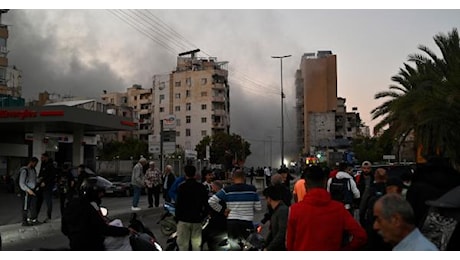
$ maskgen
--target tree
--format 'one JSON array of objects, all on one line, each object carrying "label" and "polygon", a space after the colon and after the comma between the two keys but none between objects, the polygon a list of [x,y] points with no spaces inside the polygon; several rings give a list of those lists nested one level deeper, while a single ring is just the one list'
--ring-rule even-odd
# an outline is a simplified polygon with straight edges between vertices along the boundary
[{"label": "tree", "polygon": [[219,132],[212,136],[205,136],[197,145],[195,149],[197,152],[197,157],[200,159],[206,159],[206,146],[210,146],[210,163],[215,164],[223,164],[227,166],[235,161],[236,158],[238,162],[244,162],[247,157],[251,154],[250,148],[250,144],[246,141],[240,136],[236,134],[228,134],[223,132]]},{"label": "tree", "polygon": [[117,157],[121,160],[127,160],[132,157],[138,159],[142,156],[147,157],[148,153],[148,143],[144,142],[137,139],[128,139],[123,142],[116,141],[112,141],[104,144],[102,149],[99,149],[98,153],[102,161],[103,160],[111,160],[115,157]]},{"label": "tree", "polygon": [[415,67],[404,63],[404,69],[400,69],[398,75],[392,77],[392,81],[399,84],[390,86],[390,91],[379,92],[375,95],[375,99],[390,98],[384,103],[371,111],[373,119],[383,118],[376,126],[376,131],[386,127],[385,132],[396,140],[395,144],[399,146],[412,130],[415,137],[415,149],[422,147],[426,156],[440,155],[448,157],[460,164],[460,152],[457,147],[460,138],[457,133],[460,129],[458,122],[460,118],[460,41],[457,29],[455,28],[447,35],[440,33],[433,38],[443,57],[438,56],[426,46],[420,44],[418,48],[423,54],[410,54],[408,61],[414,63]]}]

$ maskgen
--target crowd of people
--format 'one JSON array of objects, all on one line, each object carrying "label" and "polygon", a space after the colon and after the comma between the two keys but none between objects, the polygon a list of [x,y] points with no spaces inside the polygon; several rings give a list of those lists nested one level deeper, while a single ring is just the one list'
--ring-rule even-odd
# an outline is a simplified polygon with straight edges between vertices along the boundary
[{"label": "crowd of people", "polygon": [[[231,182],[226,185],[216,177],[213,171],[205,168],[200,172],[191,164],[184,165],[183,173],[176,176],[171,165],[166,165],[163,172],[155,167],[155,163],[142,157],[133,167],[131,181],[133,192],[131,210],[140,211],[139,200],[142,189],[147,189],[148,207],[159,207],[161,193],[165,202],[175,203],[177,227],[177,243],[179,250],[202,250],[206,243],[209,250],[216,249],[212,234],[224,233],[231,239],[246,238],[254,227],[256,211],[267,211],[260,223],[268,225],[268,232],[262,250],[275,251],[301,251],[364,250],[368,251],[405,250],[440,250],[437,246],[423,235],[419,225],[428,208],[419,208],[420,182],[415,183],[409,176],[389,177],[386,168],[373,168],[370,162],[364,161],[357,173],[348,163],[339,163],[336,168],[331,170],[312,165],[303,168],[300,178],[294,182],[289,170],[282,166],[275,174],[269,167],[252,169],[247,173],[235,167],[231,175]],[[60,171],[45,152],[41,157],[41,166],[39,172],[34,171],[39,159],[34,157],[29,160],[28,164],[20,169],[19,182],[23,203],[22,218],[24,226],[36,225],[51,220],[53,187],[58,187],[62,220],[62,232],[69,237],[71,248],[77,250],[103,250],[103,236],[126,236],[133,230],[108,227],[100,218],[98,209],[104,190],[88,183],[90,178],[81,164],[77,178],[71,174],[69,165],[64,165]],[[267,183],[261,194],[265,198],[266,208],[262,205],[257,188],[246,178],[258,175],[265,176]],[[37,217],[43,201],[47,207],[46,219],[40,222]],[[207,217],[210,226],[204,234],[202,223]],[[98,234],[90,243],[84,239],[94,232]],[[86,213],[90,218],[76,217]],[[90,221],[91,225],[87,225],[81,221]]]}]

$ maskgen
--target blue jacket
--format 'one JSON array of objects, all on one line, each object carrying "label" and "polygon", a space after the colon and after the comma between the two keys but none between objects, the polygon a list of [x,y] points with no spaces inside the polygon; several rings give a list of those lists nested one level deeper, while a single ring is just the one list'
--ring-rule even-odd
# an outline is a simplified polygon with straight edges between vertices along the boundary
[{"label": "blue jacket", "polygon": [[168,192],[169,197],[173,200],[176,201],[177,191],[179,185],[185,181],[185,177],[183,176],[179,176],[181,177],[176,178],[169,191]]}]

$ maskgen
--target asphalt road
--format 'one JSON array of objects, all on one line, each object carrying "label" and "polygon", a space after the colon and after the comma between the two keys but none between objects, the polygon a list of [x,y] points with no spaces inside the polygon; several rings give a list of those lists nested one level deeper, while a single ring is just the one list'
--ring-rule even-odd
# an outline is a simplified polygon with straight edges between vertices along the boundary
[{"label": "asphalt road", "polygon": [[[64,250],[68,248],[68,241],[67,237],[63,235],[57,227],[60,223],[60,219],[58,215],[51,223],[44,223],[43,225],[54,225],[52,230],[48,232],[43,232],[42,236],[22,239],[9,243],[4,243],[2,250],[7,251],[19,251],[42,250]],[[125,197],[115,198],[109,197],[103,199],[103,205],[107,207],[109,211],[109,218],[120,218],[126,227],[128,224],[131,211],[130,208],[132,197]],[[145,226],[152,230],[162,247],[165,248],[167,237],[160,232],[160,227],[157,223],[163,211],[162,207],[159,208],[145,209],[138,211],[139,219],[143,222]],[[263,210],[256,213],[255,221],[259,221],[262,219],[265,212],[265,201],[262,195],[261,197],[263,208]],[[140,207],[147,206],[147,196],[141,196]],[[46,226],[40,227],[46,229]],[[27,229],[31,227],[23,227]]]}]

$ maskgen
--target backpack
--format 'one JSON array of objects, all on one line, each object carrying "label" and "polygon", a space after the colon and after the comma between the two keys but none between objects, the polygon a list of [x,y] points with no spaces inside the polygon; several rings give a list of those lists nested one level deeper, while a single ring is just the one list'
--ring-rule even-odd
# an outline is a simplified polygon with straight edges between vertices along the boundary
[{"label": "backpack", "polygon": [[23,190],[20,187],[20,178],[21,172],[24,168],[26,172],[25,181],[27,181],[29,173],[27,166],[24,166],[20,168],[17,173],[13,176],[14,180],[15,190],[16,191],[19,193]]},{"label": "backpack", "polygon": [[330,194],[332,199],[343,203],[343,204],[347,204],[351,205],[353,201],[353,194],[351,190],[351,188],[349,184],[350,180],[347,178],[340,179],[333,177],[329,187]]}]

